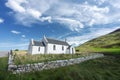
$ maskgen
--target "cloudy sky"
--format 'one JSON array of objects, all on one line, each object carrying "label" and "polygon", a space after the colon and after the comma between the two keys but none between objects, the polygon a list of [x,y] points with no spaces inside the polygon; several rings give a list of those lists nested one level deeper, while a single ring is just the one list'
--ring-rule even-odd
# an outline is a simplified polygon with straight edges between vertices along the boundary
[{"label": "cloudy sky", "polygon": [[22,49],[27,49],[27,47],[31,38],[35,39],[36,40],[41,40],[44,35],[48,36],[46,37],[62,40],[68,39],[67,40],[70,44],[77,45],[81,44],[89,40],[108,33],[118,28],[120,28],[120,1],[118,0],[0,0],[0,50],[4,50],[17,49],[15,48]]}]

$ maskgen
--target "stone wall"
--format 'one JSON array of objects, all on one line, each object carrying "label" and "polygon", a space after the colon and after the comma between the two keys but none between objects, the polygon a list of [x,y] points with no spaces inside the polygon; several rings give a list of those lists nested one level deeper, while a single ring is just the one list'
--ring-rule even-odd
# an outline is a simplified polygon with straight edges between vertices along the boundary
[{"label": "stone wall", "polygon": [[8,70],[11,71],[16,74],[17,73],[28,72],[35,71],[39,71],[47,69],[56,68],[69,65],[76,64],[80,63],[84,61],[97,58],[104,57],[104,55],[102,54],[93,54],[88,56],[77,58],[65,60],[59,60],[46,62],[38,63],[31,64],[21,65],[15,65],[13,62],[13,58],[12,54],[9,54],[9,58],[8,62],[9,66],[8,64]]},{"label": "stone wall", "polygon": [[8,51],[8,70],[10,71],[14,70],[12,69],[15,68],[16,64],[15,66],[13,60],[14,60],[14,56],[12,54],[12,49],[9,53]]}]

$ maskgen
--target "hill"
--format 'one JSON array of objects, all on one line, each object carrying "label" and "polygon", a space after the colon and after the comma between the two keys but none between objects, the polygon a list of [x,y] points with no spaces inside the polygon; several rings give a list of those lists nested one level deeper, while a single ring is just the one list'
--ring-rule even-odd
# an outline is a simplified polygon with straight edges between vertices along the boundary
[{"label": "hill", "polygon": [[76,48],[76,51],[83,52],[112,52],[119,53],[120,51],[120,29],[118,29],[106,35],[93,39],[81,45]]}]

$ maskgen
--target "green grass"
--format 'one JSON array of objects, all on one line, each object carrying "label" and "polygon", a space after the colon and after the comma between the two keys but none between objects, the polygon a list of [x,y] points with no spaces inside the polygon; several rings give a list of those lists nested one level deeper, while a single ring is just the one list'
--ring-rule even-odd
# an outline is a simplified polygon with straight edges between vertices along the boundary
[{"label": "green grass", "polygon": [[0,80],[120,80],[120,57],[116,56],[105,56],[107,57],[91,60],[78,64],[64,67],[53,69],[48,70],[44,70],[40,72],[39,71],[35,72],[26,73],[18,74],[12,74],[6,70],[7,66],[6,61],[7,63],[7,58],[0,58],[0,70],[1,68],[0,75]]},{"label": "green grass", "polygon": [[120,48],[94,48],[94,53],[95,51],[98,52],[109,53],[120,54]]},{"label": "green grass", "polygon": [[116,32],[114,33],[105,35],[94,39],[87,42],[82,45],[83,46],[87,46],[101,48],[120,48],[120,35],[119,37],[120,33],[120,32]]},{"label": "green grass", "polygon": [[45,62],[49,61],[62,60],[74,58],[77,58],[85,55],[70,54],[35,54],[37,55],[26,54],[24,55],[16,54],[14,58],[14,63],[18,65],[19,64],[25,64],[32,63]]},{"label": "green grass", "polygon": [[79,47],[75,49],[78,50],[82,53],[92,53],[96,52],[101,53],[109,53],[116,54],[120,54],[120,48],[99,48],[95,47],[97,48],[91,47]]},{"label": "green grass", "polygon": [[111,53],[109,54],[113,53],[116,54],[120,54],[120,31],[119,30],[114,32],[113,33],[102,36],[89,41],[77,47],[76,48],[77,51],[83,53],[83,52],[86,53],[98,52],[105,53]]},{"label": "green grass", "polygon": [[8,71],[7,73],[7,65],[8,67],[7,63],[8,59],[7,57],[2,57],[4,58],[0,58],[0,80],[4,80],[8,77],[9,73]]}]

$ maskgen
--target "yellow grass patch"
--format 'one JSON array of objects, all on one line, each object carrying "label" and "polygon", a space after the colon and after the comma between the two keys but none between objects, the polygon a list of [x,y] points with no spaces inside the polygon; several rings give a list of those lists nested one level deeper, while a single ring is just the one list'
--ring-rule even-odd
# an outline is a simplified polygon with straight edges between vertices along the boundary
[{"label": "yellow grass patch", "polygon": [[23,56],[27,54],[27,51],[25,50],[21,50],[19,51],[13,51],[13,54],[16,55],[16,54],[19,55],[23,55]]}]

